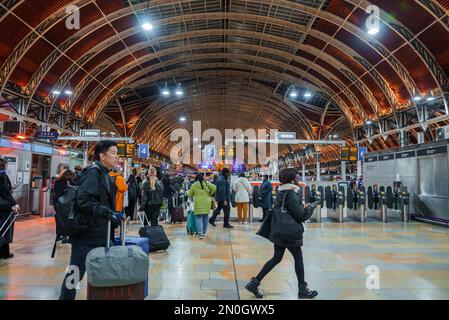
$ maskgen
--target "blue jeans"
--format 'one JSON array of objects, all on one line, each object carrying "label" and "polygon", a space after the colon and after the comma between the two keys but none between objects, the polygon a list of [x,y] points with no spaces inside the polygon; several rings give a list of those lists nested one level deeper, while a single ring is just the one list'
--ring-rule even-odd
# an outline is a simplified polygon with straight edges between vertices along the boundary
[{"label": "blue jeans", "polygon": [[208,222],[208,214],[201,214],[195,216],[196,222],[197,234],[200,235],[205,235],[207,230]]}]

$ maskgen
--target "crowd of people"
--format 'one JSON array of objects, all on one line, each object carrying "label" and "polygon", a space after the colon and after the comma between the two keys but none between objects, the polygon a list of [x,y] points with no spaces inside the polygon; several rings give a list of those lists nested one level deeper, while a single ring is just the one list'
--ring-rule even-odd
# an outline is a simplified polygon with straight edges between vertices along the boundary
[{"label": "crowd of people", "polygon": [[[135,167],[126,180],[123,173],[116,165],[118,160],[116,143],[112,141],[101,141],[95,147],[93,164],[83,169],[78,165],[74,171],[66,170],[60,174],[53,186],[54,203],[63,195],[66,189],[76,185],[76,210],[85,229],[81,233],[61,239],[71,244],[70,266],[75,267],[79,270],[79,282],[86,272],[85,264],[86,256],[92,249],[106,245],[109,220],[112,228],[109,234],[114,235],[114,231],[124,219],[134,220],[141,213],[145,216],[144,225],[157,226],[159,219],[165,220],[175,207],[181,203],[188,204],[195,217],[197,238],[201,240],[206,237],[208,225],[215,227],[217,218],[223,210],[223,228],[230,229],[235,228],[230,223],[231,207],[236,207],[238,224],[247,224],[250,204],[255,190],[243,172],[231,184],[231,174],[228,168],[224,168],[219,175],[198,173],[194,176],[172,176],[165,174],[158,168],[152,167],[139,174]],[[267,176],[264,177],[256,199],[263,212],[262,221],[265,229],[271,229],[271,223],[267,223],[272,217],[274,208],[280,208],[290,215],[300,225],[311,216],[314,204],[307,207],[302,206],[298,194],[299,187],[298,174],[295,169],[282,169],[279,174],[280,186],[277,191],[276,201],[273,201],[273,187]],[[305,281],[301,247],[303,243],[302,237],[303,227],[294,240],[272,238],[270,231],[264,236],[274,242],[274,257],[267,262],[257,276],[251,279],[246,288],[258,298],[264,297],[259,288],[261,281],[282,259],[286,248],[293,255],[295,262],[295,271],[299,283],[299,298],[314,298],[318,292],[309,290]],[[12,196],[11,185],[5,171],[7,163],[0,159],[0,196],[7,201],[7,210],[1,208],[0,223],[12,211],[17,213],[20,209]],[[74,300],[76,295],[76,286],[67,286],[71,279],[68,271],[61,287],[60,300]],[[12,240],[12,234],[0,248],[0,258],[6,259],[14,256],[9,250],[9,244]]]}]

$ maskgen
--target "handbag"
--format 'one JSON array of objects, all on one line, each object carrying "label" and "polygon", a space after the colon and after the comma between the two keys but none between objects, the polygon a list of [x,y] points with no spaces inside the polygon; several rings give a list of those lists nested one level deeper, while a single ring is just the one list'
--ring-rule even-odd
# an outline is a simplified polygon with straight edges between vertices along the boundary
[{"label": "handbag", "polygon": [[215,201],[213,200],[211,200],[211,210],[215,210],[216,206]]},{"label": "handbag", "polygon": [[256,234],[266,239],[271,241],[270,237],[272,228],[271,229],[272,217],[272,211],[270,210],[265,218]]},{"label": "handbag", "polygon": [[288,242],[293,242],[301,239],[303,228],[302,224],[298,223],[287,211],[285,208],[286,193],[284,195],[281,208],[272,210],[272,235],[273,239],[277,239]]}]

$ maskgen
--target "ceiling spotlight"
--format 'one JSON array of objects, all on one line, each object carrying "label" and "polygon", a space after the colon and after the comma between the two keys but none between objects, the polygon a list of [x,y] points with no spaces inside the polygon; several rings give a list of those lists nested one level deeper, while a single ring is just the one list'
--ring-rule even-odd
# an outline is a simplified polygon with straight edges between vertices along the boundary
[{"label": "ceiling spotlight", "polygon": [[142,24],[142,28],[147,31],[149,31],[153,29],[153,25],[151,23],[147,22],[146,22]]},{"label": "ceiling spotlight", "polygon": [[71,95],[74,93],[70,90],[66,90],[63,92],[67,95]]},{"label": "ceiling spotlight", "polygon": [[165,96],[169,96],[170,95],[170,91],[168,89],[164,88],[162,91],[162,95]]},{"label": "ceiling spotlight", "polygon": [[304,95],[305,98],[308,98],[312,96],[313,95],[309,92],[306,92]]},{"label": "ceiling spotlight", "polygon": [[339,135],[335,134],[334,133],[333,138],[338,138],[338,136]]},{"label": "ceiling spotlight", "polygon": [[178,96],[182,96],[184,92],[183,91],[181,87],[181,83],[178,83],[177,90],[176,88],[175,94]]},{"label": "ceiling spotlight", "polygon": [[372,121],[371,120],[367,120],[366,123],[366,125],[371,125],[372,123]]},{"label": "ceiling spotlight", "polygon": [[435,97],[431,96],[429,96],[429,98],[428,96],[426,100],[429,101],[434,101],[435,99]]},{"label": "ceiling spotlight", "polygon": [[178,119],[182,122],[185,122],[186,120],[187,119],[183,116]]},{"label": "ceiling spotlight", "polygon": [[373,35],[375,35],[379,33],[379,28],[373,27],[369,29],[368,30],[368,34]]},{"label": "ceiling spotlight", "polygon": [[57,90],[54,90],[53,93],[54,95],[58,95],[61,94],[61,91]]},{"label": "ceiling spotlight", "polygon": [[296,91],[292,91],[290,94],[290,97],[295,98],[299,95],[298,94]]},{"label": "ceiling spotlight", "polygon": [[416,102],[417,102],[422,100],[421,96],[417,96],[412,99]]}]

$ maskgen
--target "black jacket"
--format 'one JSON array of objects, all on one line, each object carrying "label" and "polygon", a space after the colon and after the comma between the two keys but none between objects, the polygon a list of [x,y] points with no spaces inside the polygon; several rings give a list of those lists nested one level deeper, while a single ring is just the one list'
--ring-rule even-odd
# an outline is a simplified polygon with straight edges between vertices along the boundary
[{"label": "black jacket", "polygon": [[150,185],[148,181],[145,181],[143,185],[143,195],[141,203],[140,211],[143,211],[149,207],[147,206],[160,205],[161,205],[163,201],[163,186],[161,182],[159,181],[156,182],[156,190],[151,190]]},{"label": "black jacket", "polygon": [[[0,212],[0,227],[6,222],[13,218],[11,214],[11,208],[17,204],[12,194],[12,190],[11,183],[6,173],[0,173],[0,197],[10,203],[10,209]],[[6,231],[5,238],[6,243],[11,243],[13,239],[13,224],[7,233]],[[2,229],[0,228],[0,237],[5,230],[5,228],[10,224],[7,222],[5,227]]]},{"label": "black jacket", "polygon": [[304,209],[302,205],[301,200],[298,193],[299,187],[292,184],[286,184],[279,187],[279,191],[277,199],[275,205],[276,208],[281,208],[282,206],[283,197],[285,197],[285,208],[288,214],[290,214],[295,220],[295,221],[301,225],[301,230],[300,239],[295,241],[289,242],[273,238],[270,234],[270,240],[275,244],[282,247],[301,247],[303,244],[303,231],[304,233],[303,223],[310,218],[313,213],[313,206]]},{"label": "black jacket", "polygon": [[106,243],[108,221],[106,217],[108,213],[114,213],[116,192],[117,189],[114,183],[112,182],[107,169],[102,166],[99,162],[95,162],[95,166],[88,167],[83,170],[83,174],[78,183],[79,187],[77,197],[77,207],[79,214],[84,216],[88,222],[89,230],[85,233],[71,239],[73,243],[96,246],[104,246]]},{"label": "black jacket", "polygon": [[230,204],[231,200],[230,181],[227,179],[222,175],[220,175],[216,181],[216,185],[217,189],[215,195],[215,200],[218,202],[228,201]]}]

